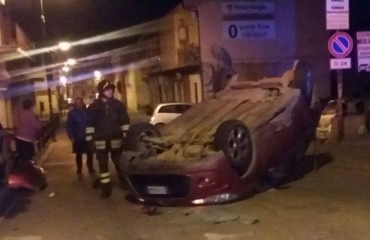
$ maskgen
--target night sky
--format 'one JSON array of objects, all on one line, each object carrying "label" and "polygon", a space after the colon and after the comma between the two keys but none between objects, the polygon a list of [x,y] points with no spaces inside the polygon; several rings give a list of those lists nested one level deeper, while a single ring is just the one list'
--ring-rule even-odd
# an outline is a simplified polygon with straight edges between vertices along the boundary
[{"label": "night sky", "polygon": [[[138,24],[162,17],[181,2],[181,0],[43,0],[46,20],[47,44],[51,45],[61,40],[67,40],[72,41],[98,35]],[[11,14],[15,19],[22,26],[33,41],[37,42],[41,40],[40,13],[40,0],[7,0],[7,4],[11,10]]]},{"label": "night sky", "polygon": [[[181,0],[43,0],[47,25],[46,23],[47,39],[46,45],[53,45],[62,40],[72,41],[94,36],[127,27],[159,18],[163,16],[176,6],[182,2]],[[32,40],[38,43],[41,39],[40,8],[40,0],[7,0],[7,4],[11,10],[11,14],[15,19],[25,30]],[[354,37],[356,31],[370,30],[370,16],[369,12],[370,6],[370,2],[355,0],[350,0],[350,34]],[[114,44],[108,42],[103,44],[103,48]]]}]

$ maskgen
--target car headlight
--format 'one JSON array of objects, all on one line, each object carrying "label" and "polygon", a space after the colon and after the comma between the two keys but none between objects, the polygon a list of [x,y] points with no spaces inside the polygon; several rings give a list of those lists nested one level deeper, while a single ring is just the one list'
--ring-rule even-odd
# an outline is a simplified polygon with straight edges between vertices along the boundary
[{"label": "car headlight", "polygon": [[238,196],[238,195],[231,193],[224,193],[216,195],[215,195],[202,199],[197,199],[192,201],[192,203],[197,205],[215,203],[221,203],[234,200],[239,197]]}]

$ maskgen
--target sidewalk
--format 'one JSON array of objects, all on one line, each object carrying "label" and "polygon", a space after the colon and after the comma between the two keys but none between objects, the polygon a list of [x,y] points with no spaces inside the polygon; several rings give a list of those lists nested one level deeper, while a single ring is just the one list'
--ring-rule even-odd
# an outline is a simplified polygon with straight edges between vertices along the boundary
[{"label": "sidewalk", "polygon": [[[72,148],[71,143],[68,138],[66,131],[66,119],[67,118],[63,117],[56,133],[56,141],[49,141],[43,150],[37,153],[35,157],[35,161],[38,165],[42,167],[46,164],[55,164],[61,156],[66,155],[72,155]],[[0,224],[4,218],[11,210],[14,206],[16,202],[17,198],[17,193],[6,187],[6,183],[0,183]],[[142,113],[129,113],[131,121],[131,123],[142,122],[148,122],[151,117]],[[53,153],[53,156],[58,156],[54,158],[51,158],[51,153]]]}]

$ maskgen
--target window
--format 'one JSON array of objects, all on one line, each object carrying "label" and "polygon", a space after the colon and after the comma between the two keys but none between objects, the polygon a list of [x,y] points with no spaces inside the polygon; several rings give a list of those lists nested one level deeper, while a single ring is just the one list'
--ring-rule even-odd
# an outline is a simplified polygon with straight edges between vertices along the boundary
[{"label": "window", "polygon": [[159,110],[158,112],[161,113],[176,113],[176,106],[174,105],[164,105],[166,106],[162,106]]},{"label": "window", "polygon": [[187,104],[174,104],[170,105],[165,105],[160,108],[158,112],[159,113],[176,113],[181,114],[185,112],[186,111],[191,108],[191,105]]},{"label": "window", "polygon": [[176,113],[181,113],[181,114],[190,109],[191,107],[190,105],[186,105],[182,104],[180,105],[176,105]]}]

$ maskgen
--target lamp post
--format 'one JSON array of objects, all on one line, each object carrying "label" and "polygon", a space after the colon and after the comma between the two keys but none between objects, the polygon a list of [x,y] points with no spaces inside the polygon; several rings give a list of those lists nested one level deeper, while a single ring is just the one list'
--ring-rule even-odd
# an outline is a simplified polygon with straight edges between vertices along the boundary
[{"label": "lamp post", "polygon": [[[48,75],[47,70],[45,67],[45,54],[47,53],[42,53],[41,56],[41,61],[42,69],[44,69],[45,73],[47,87],[48,101],[49,107],[49,111],[50,117],[51,117],[53,113],[52,98],[50,82]],[[44,45],[46,41],[46,19],[44,13],[44,5],[43,0],[40,0],[40,17],[41,23],[42,37],[42,41]]]}]

